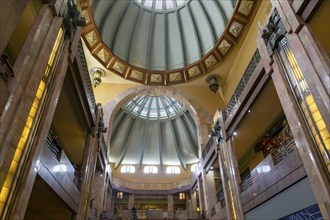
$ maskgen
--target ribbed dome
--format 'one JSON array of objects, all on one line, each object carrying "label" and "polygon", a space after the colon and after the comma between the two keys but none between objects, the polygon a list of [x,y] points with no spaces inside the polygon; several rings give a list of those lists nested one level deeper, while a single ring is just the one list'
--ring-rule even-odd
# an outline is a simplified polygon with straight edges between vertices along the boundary
[{"label": "ribbed dome", "polygon": [[119,0],[100,0],[94,2],[92,6],[93,12],[94,20],[102,39],[114,55],[131,65],[145,69],[166,71],[181,68],[194,62],[199,60],[214,47],[219,37],[224,30],[232,14],[236,0],[201,1],[195,0]]},{"label": "ribbed dome", "polygon": [[146,95],[142,96],[138,96],[128,102],[119,110],[114,119],[111,137],[110,150],[110,162],[114,162],[116,167],[122,164],[133,164],[141,166],[146,164],[153,165],[180,165],[185,169],[187,164],[196,163],[198,160],[198,150],[196,126],[188,110],[180,103],[176,100],[172,98],[164,96]]},{"label": "ribbed dome", "polygon": [[83,30],[82,35],[87,47],[95,58],[107,69],[123,78],[144,84],[157,85],[170,85],[188,82],[209,73],[222,62],[238,42],[244,28],[248,23],[259,1],[251,0],[80,0],[81,13],[86,19],[87,23]]}]

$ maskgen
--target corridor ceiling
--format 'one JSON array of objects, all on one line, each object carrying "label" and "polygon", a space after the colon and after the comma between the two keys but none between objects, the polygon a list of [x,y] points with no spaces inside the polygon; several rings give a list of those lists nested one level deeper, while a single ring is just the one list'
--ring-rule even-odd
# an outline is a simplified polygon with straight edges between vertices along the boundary
[{"label": "corridor ceiling", "polygon": [[87,24],[83,30],[82,36],[88,48],[96,59],[107,69],[123,78],[143,84],[160,85],[169,85],[183,83],[193,80],[207,74],[222,62],[239,40],[244,28],[251,18],[252,11],[256,3],[252,0],[206,0],[202,1],[194,0],[88,0],[83,0],[80,4],[82,15],[87,19]]},{"label": "corridor ceiling", "polygon": [[197,163],[198,159],[198,145],[196,125],[188,110],[180,103],[176,100],[167,96],[145,95],[135,97],[129,101],[119,110],[114,119],[110,145],[110,162],[115,163],[115,167],[125,164],[139,165],[140,169],[142,165],[158,165],[162,168],[165,165],[181,165],[185,170],[187,164]]}]

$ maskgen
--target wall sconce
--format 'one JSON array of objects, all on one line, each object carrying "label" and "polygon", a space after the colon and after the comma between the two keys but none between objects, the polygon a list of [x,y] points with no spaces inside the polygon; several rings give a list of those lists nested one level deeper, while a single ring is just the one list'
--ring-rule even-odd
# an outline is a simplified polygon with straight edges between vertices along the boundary
[{"label": "wall sconce", "polygon": [[179,200],[185,200],[185,193],[181,193],[183,192],[179,193]]},{"label": "wall sconce", "polygon": [[105,70],[102,69],[98,67],[94,67],[90,70],[90,74],[92,79],[92,83],[94,86],[95,87],[101,84],[102,80],[101,78],[106,76],[106,74]]},{"label": "wall sconce", "polygon": [[205,80],[209,85],[209,89],[214,93],[216,93],[218,91],[219,87],[219,83],[218,83],[220,79],[220,76],[213,74],[209,75]]},{"label": "wall sconce", "polygon": [[117,192],[117,199],[123,199],[123,192]]}]

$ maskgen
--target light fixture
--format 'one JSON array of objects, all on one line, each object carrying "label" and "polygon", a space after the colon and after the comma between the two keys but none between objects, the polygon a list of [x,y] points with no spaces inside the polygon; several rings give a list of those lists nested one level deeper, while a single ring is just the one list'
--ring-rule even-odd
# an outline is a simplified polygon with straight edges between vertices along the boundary
[{"label": "light fixture", "polygon": [[220,79],[220,76],[213,74],[209,75],[205,80],[209,85],[209,89],[214,93],[216,93],[218,91],[219,87],[219,83],[218,83]]},{"label": "light fixture", "polygon": [[117,199],[123,199],[123,192],[117,192]]},{"label": "light fixture", "polygon": [[94,86],[95,87],[101,84],[102,80],[101,78],[106,76],[106,73],[104,69],[98,67],[94,67],[90,70],[90,74],[92,79],[92,83]]},{"label": "light fixture", "polygon": [[233,131],[233,135],[236,136],[237,134],[236,130],[234,133]]},{"label": "light fixture", "polygon": [[252,111],[249,109],[248,112],[249,113]]},{"label": "light fixture", "polygon": [[179,200],[185,200],[185,193],[181,193],[183,192],[179,193]]}]

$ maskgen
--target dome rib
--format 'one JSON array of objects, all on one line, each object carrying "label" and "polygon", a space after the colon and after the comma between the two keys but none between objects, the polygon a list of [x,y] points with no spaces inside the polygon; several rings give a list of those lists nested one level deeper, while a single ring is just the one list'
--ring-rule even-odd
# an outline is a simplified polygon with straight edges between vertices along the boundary
[{"label": "dome rib", "polygon": [[[135,4],[131,1],[129,1],[129,2],[124,10],[123,14],[120,18],[118,24],[117,24],[114,36],[113,43],[111,49],[111,50],[115,50],[114,49],[117,44],[118,38],[121,38],[121,32],[122,28],[126,28],[126,26],[124,25],[122,25],[126,18],[127,18],[129,9],[131,4]],[[121,54],[122,58],[127,60],[127,56],[128,52],[126,49],[126,56],[123,54]],[[127,34],[126,32],[125,34]]]},{"label": "dome rib", "polygon": [[213,43],[213,47],[214,45],[217,40],[217,36],[214,29],[212,24],[210,20],[210,16],[209,18],[208,13],[205,12],[205,8],[202,4],[202,2],[198,1],[197,2],[197,3],[199,6],[205,19],[206,23],[207,23],[210,34],[213,40],[212,43]]},{"label": "dome rib", "polygon": [[131,48],[133,39],[135,35],[136,31],[136,29],[138,22],[141,22],[142,12],[143,11],[141,7],[139,13],[139,14],[137,18],[136,20],[135,18],[135,21],[132,34],[130,37],[130,39],[128,49],[128,54],[127,59],[129,63],[131,60],[131,53],[132,49]]},{"label": "dome rib", "polygon": [[[170,113],[169,113],[167,108],[164,108],[168,117],[167,119],[169,123],[171,131],[173,136],[174,144],[175,149],[181,165],[186,171],[186,165],[183,158],[182,153],[180,149],[179,143],[177,135],[177,132],[169,116],[170,116]],[[160,98],[164,106],[165,106],[164,96]]]},{"label": "dome rib", "polygon": [[152,102],[152,98],[150,97],[148,97],[149,102],[148,105],[148,110],[149,110],[147,114],[147,119],[144,130],[143,138],[142,142],[141,151],[139,162],[138,169],[141,170],[143,161],[144,154],[146,143],[147,131],[148,131],[150,115],[150,111]]},{"label": "dome rib", "polygon": [[[163,153],[163,141],[161,129],[161,123],[159,119],[157,122],[158,131],[159,143],[159,155],[160,169],[163,170],[163,155],[162,157]],[[159,118],[160,115],[160,108],[157,108],[157,112]],[[159,107],[159,99],[156,99],[157,106]]]},{"label": "dome rib", "polygon": [[154,12],[152,12],[152,14],[149,24],[149,30],[148,39],[146,58],[146,66],[149,70],[150,66],[150,61],[149,57],[150,57],[151,44],[151,42],[152,44],[151,39],[154,39],[150,36],[152,36],[154,32],[153,29],[153,24],[155,16],[154,17]]},{"label": "dome rib", "polygon": [[132,120],[131,120],[127,130],[126,131],[124,141],[125,139],[122,149],[122,151],[119,158],[116,162],[115,165],[115,169],[117,169],[121,164],[123,160],[124,159],[130,145],[126,144],[130,142],[132,137],[131,132],[136,125],[136,118],[132,118]]},{"label": "dome rib", "polygon": [[[100,35],[101,35],[103,40],[107,40],[105,41],[108,43],[108,47],[110,48],[112,44],[111,39],[109,42],[108,39],[104,37],[105,33],[104,29],[107,24],[109,24],[108,19],[109,21],[109,19],[112,14],[112,12],[117,4],[119,4],[118,2],[120,1],[114,1],[110,6],[107,11],[106,16],[103,17],[101,23],[99,27],[98,27]],[[109,37],[112,35],[108,35]]]},{"label": "dome rib", "polygon": [[186,64],[186,62],[185,55],[184,50],[185,52],[184,47],[182,35],[182,31],[181,24],[178,13],[174,13],[176,14],[176,18],[177,22],[178,32],[180,36],[179,38],[180,44],[181,53],[182,61],[181,61],[183,66],[187,65]]},{"label": "dome rib", "polygon": [[193,16],[191,14],[190,8],[190,4],[187,4],[186,9],[187,7],[187,12],[192,25],[193,25],[194,29],[193,27],[193,32],[195,37],[194,38],[196,42],[198,50],[198,59],[202,58],[201,57],[202,52],[201,52],[202,50],[200,42],[200,38],[197,31],[195,22]]}]

